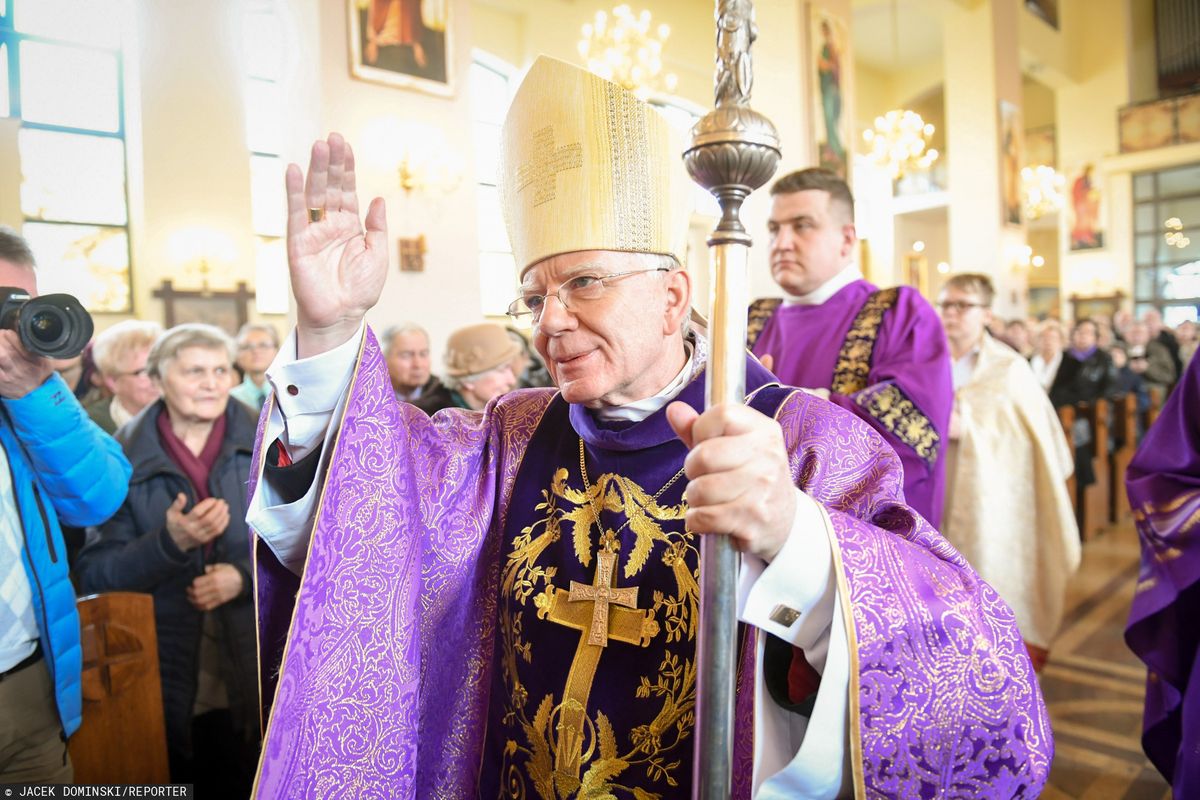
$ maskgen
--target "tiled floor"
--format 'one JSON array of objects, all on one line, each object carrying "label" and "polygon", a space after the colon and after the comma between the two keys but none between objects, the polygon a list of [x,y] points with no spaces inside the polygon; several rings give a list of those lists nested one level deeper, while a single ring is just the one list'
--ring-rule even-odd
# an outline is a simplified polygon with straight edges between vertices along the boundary
[{"label": "tiled floor", "polygon": [[1137,538],[1131,524],[1117,526],[1084,546],[1083,565],[1071,584],[1064,627],[1051,652],[1050,660],[1042,676],[1042,685],[1055,733],[1056,755],[1049,783],[1042,797],[1048,800],[1170,800],[1170,789],[1145,757],[1139,745],[1145,672],[1139,661],[1126,649],[1122,635],[1135,584],[1138,555]]}]

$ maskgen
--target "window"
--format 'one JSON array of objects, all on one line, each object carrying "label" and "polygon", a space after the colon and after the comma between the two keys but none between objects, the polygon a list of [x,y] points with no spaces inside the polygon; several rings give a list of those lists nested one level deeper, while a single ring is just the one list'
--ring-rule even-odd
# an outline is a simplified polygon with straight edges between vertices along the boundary
[{"label": "window", "polygon": [[1134,175],[1134,212],[1135,314],[1140,317],[1145,310],[1156,308],[1161,311],[1166,325],[1173,327],[1186,320],[1196,321],[1200,315],[1200,163]]},{"label": "window", "polygon": [[253,0],[247,4],[243,20],[243,55],[246,68],[244,91],[247,145],[250,155],[252,225],[256,236],[255,271],[256,309],[261,314],[286,314],[288,310],[288,273],[286,255],[286,197],[284,187],[284,122],[286,118],[283,78],[284,66],[284,39],[282,19],[274,0]]},{"label": "window", "polygon": [[477,214],[482,313],[486,316],[503,316],[509,304],[516,294],[519,276],[503,219],[497,185],[500,166],[501,129],[511,101],[511,81],[516,69],[501,60],[480,51],[475,51],[468,77],[472,113],[473,141],[476,160]]},{"label": "window", "polygon": [[132,305],[123,84],[122,22],[127,14],[123,0],[12,0],[0,3],[0,115],[21,119],[17,145],[21,167],[20,203],[23,219],[22,232],[39,262],[39,289],[42,293],[67,292],[76,295],[91,312],[131,313]]}]

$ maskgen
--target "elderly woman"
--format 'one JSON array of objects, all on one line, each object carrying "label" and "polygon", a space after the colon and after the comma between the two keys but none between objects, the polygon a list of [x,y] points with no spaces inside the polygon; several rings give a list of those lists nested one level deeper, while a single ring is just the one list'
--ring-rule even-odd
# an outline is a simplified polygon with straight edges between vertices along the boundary
[{"label": "elderly woman", "polygon": [[185,324],[164,332],[151,347],[145,369],[163,395],[117,433],[134,470],[126,502],[81,554],[77,572],[83,592],[124,590],[153,593],[168,747],[172,782],[196,783],[198,796],[246,797],[250,790],[258,738],[256,649],[246,511],[246,486],[256,426],[248,408],[229,399],[236,345],[224,332],[206,324]]},{"label": "elderly woman", "polygon": [[446,378],[443,390],[417,399],[414,404],[430,415],[444,408],[482,409],[494,398],[515,389],[518,382],[513,370],[513,360],[521,351],[520,346],[510,339],[504,327],[493,323],[483,323],[456,330],[449,338],[445,356]]},{"label": "elderly woman", "polygon": [[158,398],[159,390],[147,374],[146,366],[149,349],[162,333],[162,326],[153,321],[127,320],[112,326],[96,337],[92,347],[92,356],[102,384],[106,391],[104,397],[93,402],[86,407],[89,415],[102,429],[111,434],[134,418],[139,412]]}]

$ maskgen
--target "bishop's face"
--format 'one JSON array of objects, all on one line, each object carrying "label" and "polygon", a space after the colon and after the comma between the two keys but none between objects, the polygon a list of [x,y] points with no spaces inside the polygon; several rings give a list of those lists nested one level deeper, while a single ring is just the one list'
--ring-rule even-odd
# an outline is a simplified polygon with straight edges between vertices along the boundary
[{"label": "bishop's face", "polygon": [[640,270],[649,270],[604,282],[604,292],[587,302],[571,300],[569,310],[553,295],[546,299],[541,315],[534,325],[534,344],[566,401],[594,408],[622,405],[657,394],[677,375],[684,362],[681,328],[690,310],[690,279],[685,270],[653,271],[663,263],[659,256],[608,251],[584,251],[549,257],[527,270],[521,281],[525,295],[556,293],[564,282],[584,276],[600,277]]}]

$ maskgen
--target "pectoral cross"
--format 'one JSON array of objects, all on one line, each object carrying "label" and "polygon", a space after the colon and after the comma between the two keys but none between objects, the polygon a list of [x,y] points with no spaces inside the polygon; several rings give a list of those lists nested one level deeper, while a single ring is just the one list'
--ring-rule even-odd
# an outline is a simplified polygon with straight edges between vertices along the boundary
[{"label": "pectoral cross", "polygon": [[615,553],[603,551],[598,553],[595,577],[591,585],[571,581],[569,592],[559,588],[545,616],[551,621],[583,632],[566,681],[557,728],[555,771],[578,779],[588,701],[600,657],[610,639],[646,647],[658,632],[658,625],[650,612],[636,609],[637,587],[616,587],[612,586],[617,558]]}]

